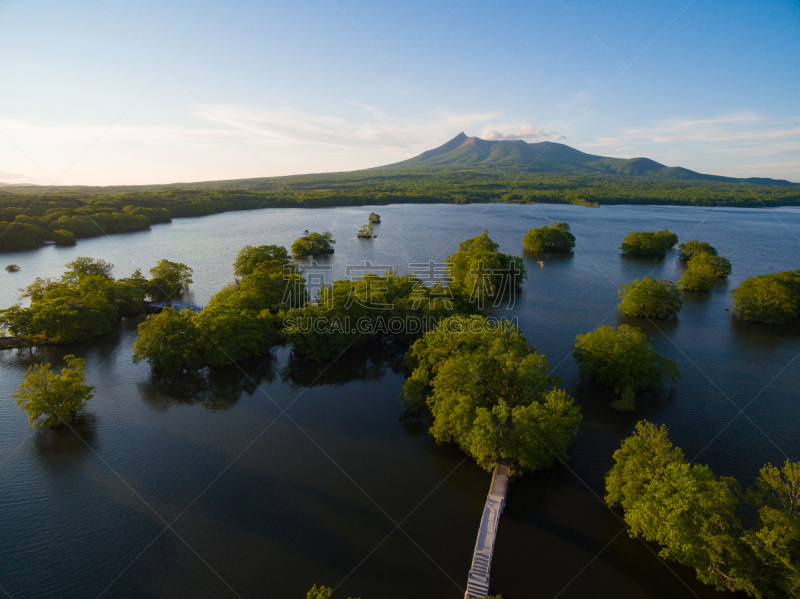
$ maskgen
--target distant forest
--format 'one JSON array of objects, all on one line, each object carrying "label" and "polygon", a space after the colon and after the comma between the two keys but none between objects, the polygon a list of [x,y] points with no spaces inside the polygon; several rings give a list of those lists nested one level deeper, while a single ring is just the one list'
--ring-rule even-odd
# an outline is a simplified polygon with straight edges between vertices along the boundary
[{"label": "distant forest", "polygon": [[80,238],[147,229],[152,224],[169,221],[173,218],[207,215],[229,211],[276,207],[304,207],[309,208],[407,203],[561,203],[585,205],[612,204],[645,204],[746,207],[800,206],[800,185],[757,185],[747,182],[740,183],[668,180],[643,177],[590,175],[530,172],[522,168],[486,168],[460,169],[427,167],[415,169],[370,169],[356,172],[167,185],[115,187],[62,187],[54,188],[23,186],[0,187],[0,252],[35,247],[47,241],[68,244]]}]

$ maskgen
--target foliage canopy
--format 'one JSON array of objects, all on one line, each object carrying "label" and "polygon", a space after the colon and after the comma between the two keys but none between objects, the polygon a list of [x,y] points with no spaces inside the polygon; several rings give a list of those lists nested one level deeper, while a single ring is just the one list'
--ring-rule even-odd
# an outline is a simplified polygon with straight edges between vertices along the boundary
[{"label": "foliage canopy", "polygon": [[687,267],[683,274],[677,283],[681,290],[709,292],[713,287],[714,281],[719,278],[726,278],[731,274],[732,270],[730,262],[726,257],[702,252],[696,254],[689,259]]},{"label": "foliage canopy", "polygon": [[627,325],[621,325],[617,328],[601,326],[596,331],[577,336],[573,352],[581,376],[594,378],[596,382],[612,388],[615,394],[620,395],[620,399],[613,402],[612,407],[621,411],[633,411],[635,404],[635,396],[638,392],[650,389],[660,389],[666,381],[677,382],[681,376],[677,365],[671,360],[657,354],[640,329]]},{"label": "foliage canopy", "polygon": [[320,233],[311,232],[305,235],[294,242],[291,247],[292,254],[299,256],[305,256],[322,255],[334,253],[333,245],[336,243],[330,232]]},{"label": "foliage canopy", "polygon": [[734,299],[734,310],[743,319],[752,321],[768,323],[785,323],[793,320],[800,315],[800,270],[796,270],[755,276],[747,279],[729,293]]},{"label": "foliage canopy", "polygon": [[447,258],[446,262],[453,265],[450,288],[469,295],[472,300],[490,298],[496,301],[522,284],[523,279],[527,276],[523,262],[520,257],[499,252],[499,246],[489,238],[487,229],[479,235],[460,243],[458,251]]},{"label": "foliage canopy", "polygon": [[[614,453],[614,465],[606,477],[606,501],[612,506],[621,505],[630,534],[661,545],[660,555],[695,569],[698,579],[721,590],[741,591],[760,599],[800,598],[800,470],[800,464],[786,461],[782,469],[770,464],[761,469],[756,488],[742,494],[738,481],[729,477],[717,477],[707,465],[689,463],[680,449],[673,447],[665,427],[643,421],[638,423],[632,436],[622,442],[621,448]],[[755,518],[745,518],[744,504],[750,504]]]},{"label": "foliage canopy", "polygon": [[444,320],[412,345],[407,354],[407,366],[413,371],[403,386],[404,402],[411,409],[428,408],[433,416],[431,432],[438,443],[455,442],[483,468],[490,471],[500,459],[512,459],[511,473],[533,472],[552,465],[556,461],[566,461],[569,444],[576,433],[581,419],[580,411],[564,391],[553,388],[561,382],[550,374],[546,357],[537,353],[516,329],[492,325],[479,316],[453,316]]},{"label": "foliage canopy", "polygon": [[528,231],[523,238],[523,246],[525,250],[537,252],[553,252],[568,253],[572,251],[575,246],[575,237],[570,231],[569,225],[565,222],[559,223],[552,222],[549,226],[545,225],[539,228],[533,228]]},{"label": "foliage canopy", "polygon": [[663,258],[666,254],[678,241],[678,236],[665,229],[661,231],[630,232],[626,235],[620,248],[624,254],[631,256],[654,257]]},{"label": "foliage canopy", "polygon": [[683,304],[677,285],[668,280],[660,280],[645,276],[621,287],[618,293],[621,300],[618,310],[630,316],[660,319],[668,318],[678,313],[681,309]]},{"label": "foliage canopy", "polygon": [[27,370],[23,381],[16,392],[10,395],[17,399],[17,405],[28,414],[31,427],[53,428],[68,424],[94,394],[94,387],[85,384],[84,366],[86,361],[67,354],[63,359],[67,365],[57,374],[53,372],[49,363],[30,366]]}]

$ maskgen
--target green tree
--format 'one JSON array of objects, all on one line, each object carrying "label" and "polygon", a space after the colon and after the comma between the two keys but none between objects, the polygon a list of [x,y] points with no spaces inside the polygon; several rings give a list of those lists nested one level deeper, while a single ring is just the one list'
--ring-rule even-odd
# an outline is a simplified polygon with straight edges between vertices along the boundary
[{"label": "green tree", "polygon": [[113,271],[114,265],[101,259],[96,259],[88,257],[80,257],[67,264],[66,263],[67,270],[62,276],[62,282],[71,285],[76,285],[81,277],[93,275],[110,279]]},{"label": "green tree", "polygon": [[289,264],[289,256],[287,250],[283,247],[275,245],[267,245],[255,247],[247,245],[240,250],[234,263],[234,272],[236,276],[243,277],[252,274],[258,268],[271,271],[281,271],[284,265]]},{"label": "green tree", "polygon": [[730,275],[732,271],[730,261],[724,257],[703,252],[699,252],[689,259],[687,267],[683,274],[677,283],[681,290],[709,292],[713,287],[714,281],[719,278],[724,278]]},{"label": "green tree", "polygon": [[734,299],[734,311],[743,319],[752,321],[768,323],[785,323],[795,319],[800,313],[800,270],[795,270],[756,276],[747,279],[729,293]]},{"label": "green tree", "polygon": [[670,281],[660,280],[646,276],[641,279],[636,279],[631,283],[622,286],[618,293],[621,300],[618,310],[630,316],[661,319],[668,318],[678,313],[681,309],[683,304],[678,287]]},{"label": "green tree", "polygon": [[269,351],[277,339],[275,331],[274,319],[267,310],[257,311],[217,303],[212,306],[208,306],[199,314],[193,317],[194,324],[203,337],[201,345],[204,349],[203,362],[213,366],[222,366],[231,364],[248,357],[261,355]]},{"label": "green tree", "polygon": [[291,253],[298,256],[321,255],[334,253],[333,245],[336,243],[330,232],[321,233],[307,233],[292,244]]},{"label": "green tree", "polygon": [[663,258],[666,254],[678,241],[678,236],[665,229],[661,231],[652,230],[648,232],[631,232],[626,235],[620,248],[624,254],[632,256],[655,257]]},{"label": "green tree", "polygon": [[438,443],[455,442],[484,469],[491,470],[499,459],[512,459],[511,474],[531,472],[550,466],[557,460],[566,461],[568,448],[581,420],[580,410],[564,392],[553,388],[560,380],[549,375],[549,366],[545,356],[535,353],[530,345],[518,331],[495,327],[480,317],[453,316],[444,320],[412,345],[407,355],[407,363],[413,370],[403,389],[406,405],[416,408],[426,404],[433,416],[432,434]]},{"label": "green tree", "polygon": [[700,254],[707,254],[713,256],[717,256],[718,254],[717,250],[707,242],[701,242],[698,240],[691,240],[679,245],[678,255],[681,260],[688,261],[692,258]]},{"label": "green tree", "polygon": [[523,246],[525,250],[537,252],[558,252],[565,253],[572,252],[575,245],[575,237],[570,231],[570,226],[566,223],[557,223],[553,222],[548,226],[546,225],[539,228],[533,228],[528,231],[523,239]]},{"label": "green tree", "polygon": [[[699,580],[720,590],[742,591],[760,599],[800,598],[800,513],[800,464],[787,461],[782,470],[769,464],[762,469],[757,488],[743,494],[736,479],[716,476],[706,465],[688,463],[680,450],[672,446],[665,428],[642,420],[614,456],[614,465],[606,477],[606,501],[612,506],[621,505],[630,534],[661,545],[660,555],[695,569]],[[748,520],[743,518],[742,503],[744,498],[758,511],[752,527],[746,527]]]},{"label": "green tree", "polygon": [[195,324],[193,313],[189,310],[178,312],[168,308],[150,318],[138,325],[138,335],[133,347],[133,361],[137,363],[145,359],[155,371],[176,372],[200,368],[206,364],[204,353],[206,342],[203,334]]},{"label": "green tree", "polygon": [[317,587],[315,584],[308,593],[306,599],[330,599],[333,591],[331,588],[323,586]]},{"label": "green tree", "polygon": [[66,365],[58,375],[51,370],[51,364],[42,364],[31,366],[27,370],[23,381],[16,392],[10,395],[17,399],[17,405],[28,414],[30,424],[35,428],[39,427],[52,428],[68,424],[94,394],[94,387],[85,383],[84,367],[85,361],[68,354],[64,359]]},{"label": "green tree", "polygon": [[488,230],[484,230],[481,234],[460,244],[458,251],[445,260],[453,265],[450,287],[475,299],[482,297],[496,300],[521,285],[526,274],[522,258],[499,252],[499,246],[488,237]]},{"label": "green tree", "polygon": [[130,277],[116,280],[113,293],[113,302],[117,309],[120,316],[128,316],[142,313],[144,309],[144,302],[150,290],[150,282],[144,277],[138,268]]},{"label": "green tree", "polygon": [[151,276],[151,280],[149,292],[150,297],[155,301],[166,301],[178,299],[181,293],[187,289],[189,285],[193,282],[192,278],[193,270],[183,263],[177,263],[162,259],[154,268],[150,270]]},{"label": "green tree", "polygon": [[76,245],[77,239],[74,233],[67,230],[60,229],[52,231],[51,236],[56,245],[65,246]]},{"label": "green tree", "polygon": [[375,237],[372,223],[369,223],[362,226],[357,233],[357,238],[362,238],[371,239]]},{"label": "green tree", "polygon": [[635,406],[635,397],[638,392],[649,389],[661,389],[665,381],[676,382],[681,378],[680,370],[673,361],[657,354],[640,329],[627,325],[621,325],[617,328],[601,326],[596,331],[577,336],[573,352],[573,356],[579,367],[580,376],[591,377],[597,382],[611,388],[621,398],[610,405],[619,411],[632,411]]},{"label": "green tree", "polygon": [[370,224],[379,224],[381,223],[381,219],[379,215],[373,212],[372,211],[369,215],[368,220]]},{"label": "green tree", "polygon": [[761,470],[756,489],[751,489],[748,494],[748,503],[758,511],[758,517],[754,527],[743,534],[743,541],[752,553],[752,559],[746,571],[747,584],[741,584],[740,588],[753,596],[782,598],[800,596],[800,463],[793,463],[787,460],[782,469],[768,463]]}]

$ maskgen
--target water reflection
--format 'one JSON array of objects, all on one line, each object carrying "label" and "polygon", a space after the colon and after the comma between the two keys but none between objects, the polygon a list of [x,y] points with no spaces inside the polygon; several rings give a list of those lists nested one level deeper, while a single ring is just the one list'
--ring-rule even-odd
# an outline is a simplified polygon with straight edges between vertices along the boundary
[{"label": "water reflection", "polygon": [[54,470],[58,470],[67,466],[77,464],[86,454],[90,453],[96,437],[97,423],[96,415],[89,413],[79,413],[72,421],[69,426],[63,426],[53,429],[39,429],[34,432],[33,444],[37,458],[43,466]]},{"label": "water reflection", "polygon": [[151,372],[147,380],[138,385],[140,393],[146,404],[156,411],[163,412],[176,405],[191,405],[198,404],[209,410],[216,411],[226,410],[236,404],[242,394],[253,395],[260,384],[273,382],[275,378],[274,358],[271,354],[243,361],[237,365],[213,369],[209,368],[194,372],[178,373],[163,373]]},{"label": "water reflection", "polygon": [[405,410],[398,419],[405,433],[413,437],[421,437],[427,435],[429,429],[432,423],[430,415],[424,412]]},{"label": "water reflection", "polygon": [[617,315],[617,326],[624,324],[636,327],[646,333],[649,342],[654,336],[661,335],[669,335],[675,331],[679,326],[680,322],[679,317],[674,317],[666,319],[655,319],[641,318],[629,316],[619,312]]},{"label": "water reflection", "polygon": [[389,369],[396,373],[403,372],[403,355],[406,348],[390,343],[385,343],[379,340],[374,340],[364,346],[349,350],[332,362],[318,362],[305,360],[293,354],[289,356],[286,366],[281,370],[281,381],[300,387],[329,385],[338,386],[355,380],[368,381],[381,380]]},{"label": "water reflection", "polygon": [[738,341],[748,344],[752,344],[771,349],[782,346],[788,342],[795,342],[800,336],[800,318],[785,324],[773,324],[750,322],[733,315],[730,320],[731,336]]},{"label": "water reflection", "polygon": [[523,250],[522,257],[527,260],[532,261],[535,263],[539,261],[548,262],[565,263],[571,261],[575,255],[574,253],[554,252],[538,252],[526,250]]}]

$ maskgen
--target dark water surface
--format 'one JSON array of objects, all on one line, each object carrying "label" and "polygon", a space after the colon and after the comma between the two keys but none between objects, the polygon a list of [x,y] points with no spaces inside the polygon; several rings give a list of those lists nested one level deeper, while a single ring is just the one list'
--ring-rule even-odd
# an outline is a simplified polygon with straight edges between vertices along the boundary
[{"label": "dark water surface", "polygon": [[[163,378],[130,361],[136,323],[125,323],[117,333],[70,347],[0,352],[0,597],[302,598],[313,583],[340,586],[334,597],[457,599],[462,596],[489,478],[455,448],[436,446],[417,423],[404,421],[397,397],[404,379],[400,357],[367,347],[322,366],[294,361],[286,351],[206,375]],[[721,475],[735,475],[748,485],[766,461],[800,460],[800,364],[799,327],[746,324],[732,319],[728,291],[749,275],[800,268],[800,210],[709,209],[674,207],[631,207],[395,205],[377,208],[383,219],[372,242],[354,238],[371,208],[263,210],[177,220],[146,232],[80,241],[77,246],[1,255],[0,261],[21,265],[19,274],[0,273],[0,305],[7,307],[35,276],[59,276],[65,263],[81,255],[113,261],[116,277],[151,268],[161,258],[185,262],[194,269],[193,299],[202,304],[232,277],[232,261],[243,244],[289,244],[305,230],[332,231],[338,242],[330,263],[335,279],[365,260],[407,272],[409,263],[441,259],[486,227],[504,251],[522,255],[521,238],[528,229],[554,220],[570,222],[578,243],[574,257],[525,256],[529,276],[513,310],[524,333],[546,355],[585,415],[568,465],[513,482],[501,522],[492,570],[492,590],[508,599],[535,597],[725,597],[696,582],[693,571],[660,560],[652,548],[627,536],[618,515],[603,505],[603,477],[620,442],[640,418],[666,423],[676,444]],[[659,394],[641,398],[634,416],[610,410],[608,392],[580,381],[570,351],[576,334],[628,321],[616,313],[618,286],[646,274],[676,280],[682,269],[673,252],[663,261],[622,259],[617,248],[627,231],[667,227],[685,239],[708,240],[733,262],[734,274],[708,295],[689,295],[679,319],[655,326],[640,322],[659,352],[678,362],[684,380]],[[74,426],[77,431],[32,431],[10,398],[28,364],[43,361],[57,363],[70,352],[86,359],[88,380],[98,391]]]}]

